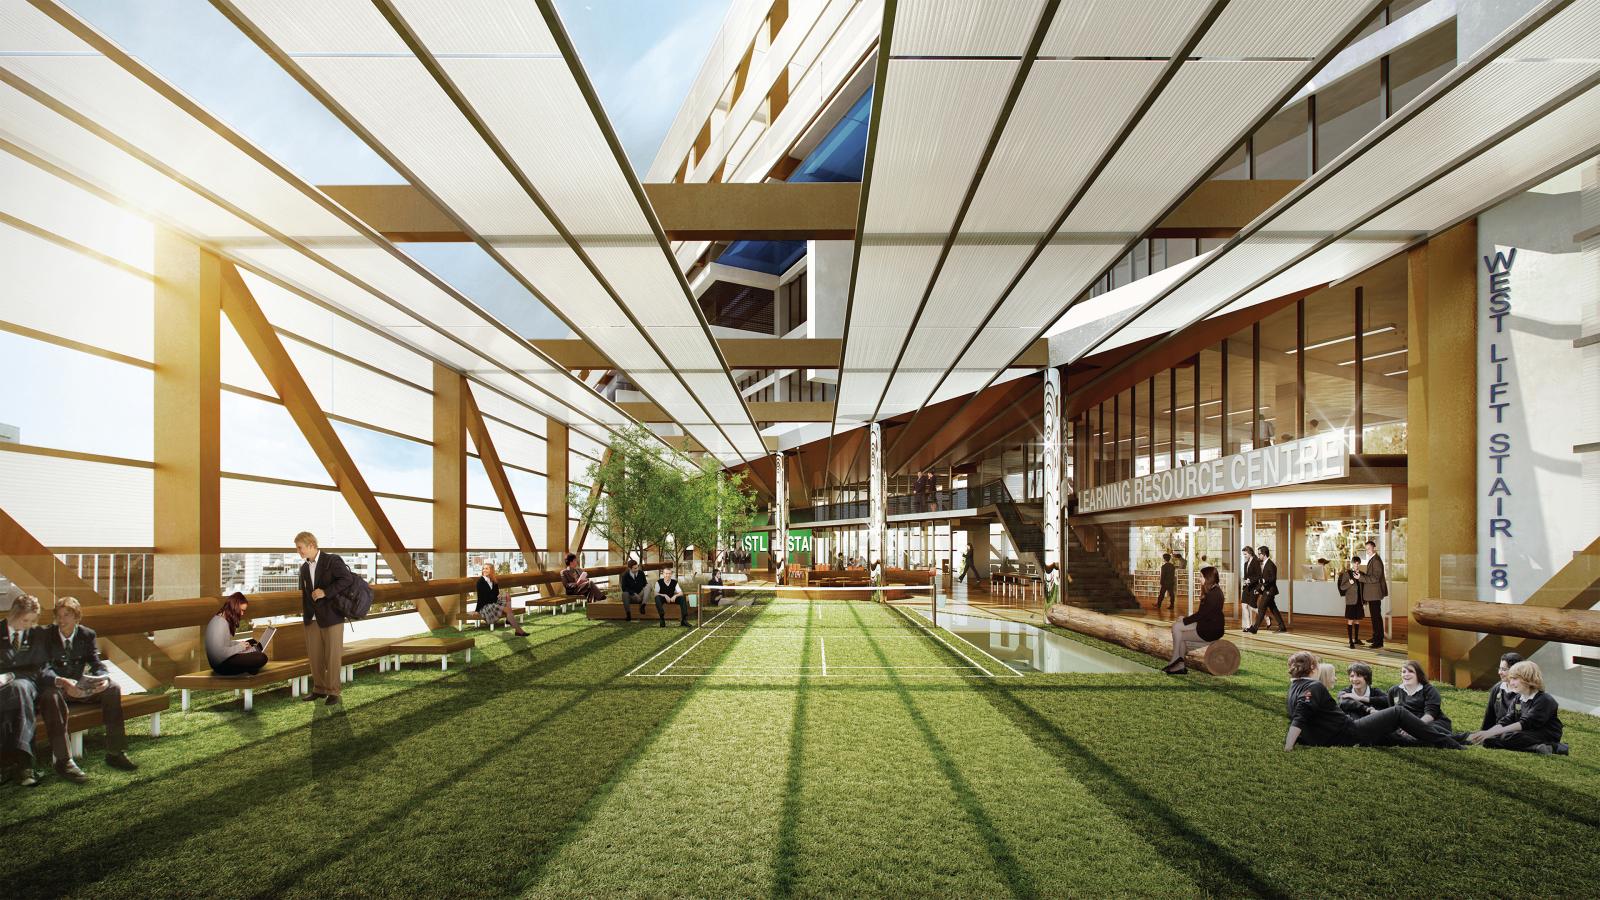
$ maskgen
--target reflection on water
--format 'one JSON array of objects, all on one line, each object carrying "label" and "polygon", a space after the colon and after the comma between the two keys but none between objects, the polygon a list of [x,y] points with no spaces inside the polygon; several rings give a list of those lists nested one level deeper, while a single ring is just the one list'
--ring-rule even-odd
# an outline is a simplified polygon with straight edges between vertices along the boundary
[{"label": "reflection on water", "polygon": [[[1151,668],[1027,624],[940,611],[938,618],[939,626],[961,637],[1020,673],[1149,673]],[[929,610],[912,607],[921,617],[930,618]]]}]

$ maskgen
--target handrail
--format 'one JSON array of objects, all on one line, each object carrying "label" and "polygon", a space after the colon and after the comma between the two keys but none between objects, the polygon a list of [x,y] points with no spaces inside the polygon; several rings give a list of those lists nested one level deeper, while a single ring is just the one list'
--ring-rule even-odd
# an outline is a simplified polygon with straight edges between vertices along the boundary
[{"label": "handrail", "polygon": [[[222,602],[221,596],[171,600],[156,600],[127,604],[83,606],[82,624],[96,631],[99,636],[136,634],[204,625],[216,614]],[[372,584],[373,604],[473,593],[477,581],[475,577],[431,580],[421,582]],[[249,615],[251,619],[300,613],[302,606],[301,592],[295,590],[266,592],[247,595],[250,603]],[[498,580],[502,587],[514,588],[560,583],[560,571],[502,574]],[[592,578],[618,575],[627,570],[623,565],[587,569]],[[673,564],[668,562],[642,563],[642,570],[659,570]]]}]

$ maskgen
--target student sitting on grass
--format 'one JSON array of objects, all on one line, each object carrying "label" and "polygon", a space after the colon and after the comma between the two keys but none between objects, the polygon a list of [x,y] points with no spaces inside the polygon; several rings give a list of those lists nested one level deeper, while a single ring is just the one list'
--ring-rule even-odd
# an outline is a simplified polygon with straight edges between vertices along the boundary
[{"label": "student sitting on grass", "polygon": [[1480,730],[1487,730],[1495,726],[1510,710],[1517,696],[1506,683],[1511,667],[1523,660],[1519,653],[1507,652],[1501,656],[1498,668],[1499,681],[1491,688]]},{"label": "student sitting on grass", "polygon": [[1317,671],[1317,680],[1332,694],[1336,689],[1336,668],[1330,663],[1324,662],[1319,664]]},{"label": "student sitting on grass", "polygon": [[1386,694],[1373,687],[1373,671],[1369,665],[1359,662],[1350,663],[1347,670],[1349,688],[1338,695],[1340,709],[1354,718],[1361,718],[1376,710],[1387,708],[1391,705]]},{"label": "student sitting on grass", "polygon": [[1442,712],[1442,698],[1437,688],[1430,684],[1422,666],[1414,660],[1408,660],[1401,666],[1401,683],[1388,691],[1391,705],[1403,707],[1442,734],[1453,737],[1450,720]]},{"label": "student sitting on grass", "polygon": [[476,610],[483,623],[481,627],[487,628],[497,621],[503,620],[508,626],[513,628],[515,636],[526,637],[527,633],[516,620],[510,599],[502,601],[494,564],[486,562],[482,567],[480,579],[476,583],[477,604]]},{"label": "student sitting on grass", "polygon": [[1330,693],[1315,676],[1320,660],[1313,654],[1301,650],[1288,658],[1288,673],[1291,680],[1287,696],[1287,711],[1289,722],[1284,748],[1287,753],[1299,746],[1391,746],[1395,744],[1394,733],[1398,730],[1408,734],[1417,744],[1459,750],[1462,746],[1447,734],[1442,734],[1402,707],[1394,706],[1374,712],[1360,719],[1353,719],[1340,710]]},{"label": "student sitting on grass", "polygon": [[1542,672],[1536,663],[1527,660],[1511,665],[1506,682],[1514,695],[1511,708],[1494,727],[1469,734],[1467,741],[1489,748],[1549,754],[1568,755],[1568,745],[1561,742],[1564,727],[1559,718],[1557,701],[1544,691]]}]

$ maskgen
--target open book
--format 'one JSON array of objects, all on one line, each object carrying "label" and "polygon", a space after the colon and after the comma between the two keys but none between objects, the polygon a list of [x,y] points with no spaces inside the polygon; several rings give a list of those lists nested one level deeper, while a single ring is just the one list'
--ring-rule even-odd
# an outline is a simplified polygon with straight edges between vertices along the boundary
[{"label": "open book", "polygon": [[85,675],[76,680],[76,686],[85,695],[96,694],[110,684],[110,677],[103,675]]}]

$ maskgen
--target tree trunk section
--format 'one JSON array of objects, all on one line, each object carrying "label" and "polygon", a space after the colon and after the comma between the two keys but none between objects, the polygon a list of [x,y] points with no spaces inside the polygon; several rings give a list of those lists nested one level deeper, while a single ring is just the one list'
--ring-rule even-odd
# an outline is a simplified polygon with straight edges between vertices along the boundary
[{"label": "tree trunk section", "polygon": [[1473,601],[1453,601],[1437,599],[1422,599],[1415,604],[1413,616],[1418,623],[1429,626],[1564,643],[1600,646],[1600,610],[1578,610]]},{"label": "tree trunk section", "polygon": [[[1170,628],[1145,623],[1134,619],[1112,616],[1073,606],[1058,604],[1049,608],[1047,619],[1052,624],[1165,660],[1171,660],[1173,648]],[[1231,675],[1237,671],[1240,661],[1240,653],[1236,646],[1224,638],[1190,652],[1184,658],[1188,667],[1217,676]]]}]

